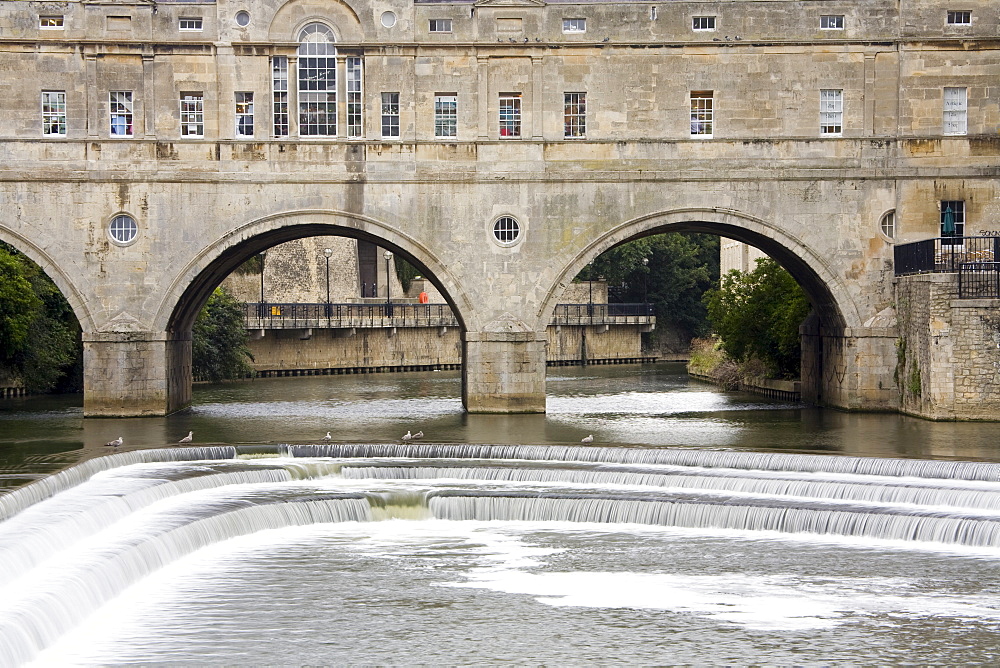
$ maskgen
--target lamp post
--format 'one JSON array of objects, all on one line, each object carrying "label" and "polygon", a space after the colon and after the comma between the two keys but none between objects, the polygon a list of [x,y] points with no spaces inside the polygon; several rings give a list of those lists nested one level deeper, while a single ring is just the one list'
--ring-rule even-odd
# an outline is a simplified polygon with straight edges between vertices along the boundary
[{"label": "lamp post", "polygon": [[644,303],[648,316],[648,292],[647,288],[648,282],[648,269],[649,259],[645,257],[641,259],[644,268],[643,273],[643,305]]},{"label": "lamp post", "polygon": [[330,257],[332,256],[333,252],[331,248],[325,248],[323,252],[326,262],[326,316],[329,322],[331,315],[330,284],[330,267],[329,269]]},{"label": "lamp post", "polygon": [[588,280],[589,297],[588,300],[588,315],[592,325],[593,317],[593,290],[592,292],[593,284],[593,262],[589,263]]},{"label": "lamp post", "polygon": [[393,253],[389,250],[385,250],[383,256],[386,262],[386,311],[388,317],[392,317],[392,307],[390,297],[390,263],[393,257]]},{"label": "lamp post", "polygon": [[260,261],[260,316],[263,321],[265,313],[264,279],[265,262],[267,251],[265,250],[259,253]]}]

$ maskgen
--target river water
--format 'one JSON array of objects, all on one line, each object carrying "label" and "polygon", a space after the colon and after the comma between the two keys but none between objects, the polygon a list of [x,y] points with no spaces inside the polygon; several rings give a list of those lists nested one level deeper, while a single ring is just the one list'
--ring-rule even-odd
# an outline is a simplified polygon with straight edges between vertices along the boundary
[{"label": "river water", "polygon": [[[234,664],[382,664],[947,663],[996,662],[1000,643],[1000,465],[996,425],[932,423],[896,415],[847,414],[728,393],[686,378],[679,364],[550,369],[545,416],[471,416],[461,411],[459,375],[451,372],[269,379],[196,389],[193,408],[165,419],[84,420],[74,398],[10,400],[0,419],[0,564],[0,665]],[[426,433],[422,442],[405,447],[398,439],[406,431]],[[173,447],[191,429],[196,448]],[[120,435],[126,444],[115,453],[102,444]],[[590,433],[594,446],[578,445]]]}]

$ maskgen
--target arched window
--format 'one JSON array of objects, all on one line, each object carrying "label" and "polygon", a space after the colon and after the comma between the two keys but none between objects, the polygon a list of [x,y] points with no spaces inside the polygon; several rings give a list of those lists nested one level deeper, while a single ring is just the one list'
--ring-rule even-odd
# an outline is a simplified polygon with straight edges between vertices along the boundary
[{"label": "arched window", "polygon": [[336,55],[335,38],[332,31],[328,26],[318,23],[313,23],[306,26],[299,34],[298,67],[299,132],[300,136],[335,136],[337,132]]}]

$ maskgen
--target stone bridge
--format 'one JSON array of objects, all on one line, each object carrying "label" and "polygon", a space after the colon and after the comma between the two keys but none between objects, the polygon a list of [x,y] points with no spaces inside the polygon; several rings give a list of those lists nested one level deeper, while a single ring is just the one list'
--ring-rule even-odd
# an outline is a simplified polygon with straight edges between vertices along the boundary
[{"label": "stone bridge", "polygon": [[[191,325],[198,311],[225,276],[250,257],[278,243],[319,234],[366,239],[400,254],[426,273],[446,297],[463,331],[463,404],[472,412],[544,412],[546,328],[568,282],[597,255],[625,241],[666,231],[720,234],[759,247],[784,265],[806,289],[815,311],[804,329],[803,395],[813,402],[850,409],[897,410],[892,241],[938,236],[939,201],[966,201],[963,223],[979,227],[996,212],[1000,114],[995,94],[997,8],[987,1],[969,3],[977,19],[964,34],[942,34],[946,5],[922,0],[852,2],[843,34],[829,35],[801,1],[673,3],[651,12],[648,2],[572,5],[586,23],[568,23],[567,6],[534,1],[422,3],[309,0],[194,3],[60,3],[58,30],[37,15],[42,4],[0,1],[0,71],[5,72],[0,170],[0,238],[35,260],[64,292],[84,328],[86,415],[160,415],[183,408],[191,398]],[[964,134],[945,133],[942,95],[951,87],[964,89]],[[721,16],[719,31],[692,30],[691,13]],[[328,66],[325,98],[313,98],[316,68]],[[908,26],[897,19],[908,6]]]}]

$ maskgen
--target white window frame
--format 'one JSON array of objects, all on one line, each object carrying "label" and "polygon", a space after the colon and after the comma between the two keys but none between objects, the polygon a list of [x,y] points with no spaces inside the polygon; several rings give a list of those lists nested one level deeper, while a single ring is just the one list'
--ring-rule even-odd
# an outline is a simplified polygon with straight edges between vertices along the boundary
[{"label": "white window frame", "polygon": [[[298,133],[300,137],[338,137],[339,119],[337,86],[337,52],[333,31],[323,23],[313,23],[306,26],[300,33],[297,65],[298,69]],[[310,80],[325,81],[328,87],[324,88],[312,87],[307,85]],[[303,66],[308,62],[313,62],[314,66],[307,68]],[[314,117],[317,122],[302,122]]]},{"label": "white window frame", "polygon": [[41,98],[42,135],[49,137],[65,137],[67,133],[66,91],[41,91]]},{"label": "white window frame", "polygon": [[199,32],[203,31],[203,17],[179,17],[178,27],[179,31],[186,32]]},{"label": "white window frame", "polygon": [[844,30],[844,15],[820,15],[820,30],[840,31]]},{"label": "white window frame", "polygon": [[388,139],[398,139],[400,136],[400,108],[399,104],[400,96],[400,92],[381,92],[381,137]]},{"label": "white window frame", "polygon": [[453,93],[439,93],[434,95],[434,136],[437,138],[452,138],[457,137],[457,94]]},{"label": "white window frame", "polygon": [[290,119],[288,81],[288,58],[284,56],[273,56],[271,60],[272,100],[272,134],[276,137],[288,136],[290,132]]},{"label": "white window frame", "polygon": [[967,118],[968,110],[968,89],[964,87],[943,87],[943,134],[947,136],[959,136],[968,134]]},{"label": "white window frame", "polygon": [[716,18],[715,14],[710,16],[692,16],[692,30],[698,32],[712,32],[716,30]]},{"label": "white window frame", "polygon": [[820,89],[820,135],[826,137],[839,137],[843,135],[843,89]]},{"label": "white window frame", "polygon": [[180,113],[180,137],[185,138],[204,138],[205,134],[204,94],[200,92],[182,92],[179,99]]},{"label": "white window frame", "polygon": [[44,30],[65,30],[65,20],[64,15],[39,15],[39,29]]},{"label": "white window frame", "polygon": [[431,33],[453,33],[453,24],[451,18],[437,18],[435,19],[429,19],[428,28]]},{"label": "white window frame", "polygon": [[249,91],[235,91],[235,135],[238,137],[253,137],[255,133],[254,102],[254,93]]},{"label": "white window frame", "polygon": [[361,57],[348,57],[345,62],[346,74],[346,102],[347,138],[363,138],[363,66]]},{"label": "white window frame", "polygon": [[946,21],[947,25],[968,26],[972,24],[972,14],[971,10],[948,10],[946,16]]},{"label": "white window frame", "polygon": [[[129,138],[134,137],[134,100],[133,91],[109,91],[109,136]],[[124,127],[124,132],[118,133],[114,131],[118,127]]]},{"label": "white window frame", "polygon": [[[941,200],[939,203],[939,237],[946,238],[943,231],[944,217],[948,207],[951,207],[954,218],[955,232],[950,236],[961,239],[964,235],[966,223],[966,208],[964,200]],[[954,243],[942,244],[957,247],[964,247],[964,241],[958,241]]]},{"label": "white window frame", "polygon": [[885,237],[891,240],[895,240],[896,228],[896,210],[891,210],[882,215],[879,224],[879,230]]},{"label": "white window frame", "polygon": [[587,92],[564,92],[564,139],[585,139],[587,132]]},{"label": "white window frame", "polygon": [[109,239],[115,244],[121,246],[128,246],[136,241],[138,234],[138,227],[136,219],[127,213],[119,213],[108,222],[107,231]]},{"label": "white window frame", "polygon": [[574,34],[586,33],[586,18],[563,18],[562,33]]},{"label": "white window frame", "polygon": [[711,139],[714,135],[714,91],[691,91],[689,95],[690,105],[690,133],[692,138],[703,139]]},{"label": "white window frame", "polygon": [[[522,136],[523,104],[521,93],[500,93],[498,100],[498,134],[501,139],[517,139]],[[508,115],[505,119],[505,110]]]}]

